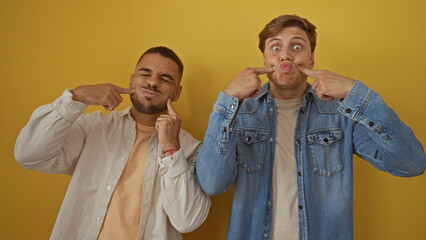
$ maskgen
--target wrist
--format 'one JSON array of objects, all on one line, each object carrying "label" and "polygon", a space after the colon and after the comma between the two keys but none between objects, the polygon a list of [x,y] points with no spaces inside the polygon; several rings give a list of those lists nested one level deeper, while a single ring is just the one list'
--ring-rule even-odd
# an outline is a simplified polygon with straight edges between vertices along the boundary
[{"label": "wrist", "polygon": [[163,157],[166,157],[171,156],[171,159],[173,159],[173,154],[181,149],[180,148],[180,147],[176,148],[167,148],[163,149]]},{"label": "wrist", "polygon": [[226,89],[225,88],[222,92],[227,95],[231,97],[234,97],[238,99],[238,101],[241,101],[243,98],[237,94],[232,92],[233,91],[230,91]]},{"label": "wrist", "polygon": [[74,89],[70,89],[70,92],[72,96],[72,100],[75,101],[82,102],[86,104],[81,98],[80,96],[78,87]]}]

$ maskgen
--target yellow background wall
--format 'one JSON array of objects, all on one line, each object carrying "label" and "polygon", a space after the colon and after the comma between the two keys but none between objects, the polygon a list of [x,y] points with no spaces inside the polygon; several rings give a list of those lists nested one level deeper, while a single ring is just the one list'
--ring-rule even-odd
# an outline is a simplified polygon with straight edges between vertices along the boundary
[{"label": "yellow background wall", "polygon": [[[203,138],[212,106],[219,91],[225,87],[243,67],[262,65],[262,58],[257,46],[257,35],[266,23],[278,15],[295,13],[311,20],[318,28],[318,44],[316,52],[316,69],[328,69],[343,75],[359,79],[377,91],[385,100],[414,131],[422,144],[426,146],[426,110],[425,106],[426,76],[426,1],[420,0],[359,0],[355,1],[333,0],[278,1],[274,0],[227,0],[205,1],[200,0],[158,1],[65,0],[61,1],[45,0],[1,0],[0,5],[0,104],[1,109],[0,176],[0,239],[48,239],[70,178],[71,177],[45,174],[22,169],[14,160],[13,149],[17,135],[36,107],[51,102],[67,88],[73,88],[79,85],[109,82],[125,87],[135,64],[141,53],[151,46],[164,45],[174,49],[185,64],[182,97],[175,107],[183,119],[183,127],[199,139]],[[399,178],[380,172],[359,158],[355,158],[354,201],[355,239],[426,239],[426,175],[408,179]],[[209,217],[202,227],[192,233],[183,235],[185,239],[225,239],[232,194],[229,190],[225,195],[212,198],[213,202]],[[127,98],[118,109],[124,109],[130,103]],[[89,107],[88,112],[101,108]]]}]

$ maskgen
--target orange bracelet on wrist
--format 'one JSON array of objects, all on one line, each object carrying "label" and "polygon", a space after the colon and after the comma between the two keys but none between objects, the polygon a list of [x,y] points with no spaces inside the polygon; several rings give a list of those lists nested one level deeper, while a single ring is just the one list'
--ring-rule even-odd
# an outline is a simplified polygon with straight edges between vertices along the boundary
[{"label": "orange bracelet on wrist", "polygon": [[163,151],[163,155],[165,155],[165,153],[170,153],[171,155],[171,159],[173,159],[173,153],[177,152],[179,149],[175,149],[174,148],[167,150]]}]

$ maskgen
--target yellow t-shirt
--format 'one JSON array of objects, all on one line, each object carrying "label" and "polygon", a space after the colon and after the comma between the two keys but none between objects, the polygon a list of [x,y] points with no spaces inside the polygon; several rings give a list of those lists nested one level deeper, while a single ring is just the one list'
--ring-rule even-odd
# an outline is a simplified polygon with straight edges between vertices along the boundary
[{"label": "yellow t-shirt", "polygon": [[156,131],[155,127],[141,125],[137,123],[136,126],[137,131],[136,138],[131,154],[113,193],[110,200],[103,224],[99,234],[98,239],[106,240],[107,239],[137,239],[139,231],[140,219],[142,200],[142,193],[146,155],[149,140],[152,135]]}]

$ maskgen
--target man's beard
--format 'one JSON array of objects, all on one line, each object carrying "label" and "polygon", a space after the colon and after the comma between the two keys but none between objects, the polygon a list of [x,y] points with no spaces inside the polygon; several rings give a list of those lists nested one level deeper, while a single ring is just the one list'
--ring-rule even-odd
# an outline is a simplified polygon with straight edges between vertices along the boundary
[{"label": "man's beard", "polygon": [[[147,106],[143,103],[138,100],[136,94],[137,93],[134,93],[130,95],[130,98],[133,105],[139,112],[151,115],[161,113],[167,110],[167,103],[162,104],[162,103],[157,104],[155,105],[153,104],[149,106]],[[149,102],[151,99],[152,98],[145,97]]]}]

